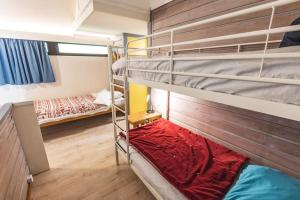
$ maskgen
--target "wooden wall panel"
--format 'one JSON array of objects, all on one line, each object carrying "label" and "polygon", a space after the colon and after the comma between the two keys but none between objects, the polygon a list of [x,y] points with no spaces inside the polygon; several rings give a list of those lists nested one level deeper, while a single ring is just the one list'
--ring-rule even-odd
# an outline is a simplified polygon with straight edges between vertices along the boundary
[{"label": "wooden wall panel", "polygon": [[[252,161],[258,164],[267,165],[279,169],[299,178],[300,178],[300,122],[295,121],[234,107],[206,101],[182,95],[171,93],[170,102],[170,120],[188,128],[216,142],[250,157]],[[152,102],[155,109],[164,112],[161,108],[162,103],[167,101],[162,100],[162,95],[166,91],[154,90],[152,92]]]},{"label": "wooden wall panel", "polygon": [[[170,100],[170,120],[180,125],[188,128],[216,142],[241,153],[249,157],[255,163],[273,167],[300,178],[300,122],[295,121],[247,110],[201,100],[187,96],[171,93]],[[175,0],[151,12],[152,28],[153,32],[157,32],[178,26],[239,10],[266,3],[274,0],[242,0],[238,1],[226,0]],[[266,29],[268,26],[271,9],[251,14],[182,30],[175,32],[174,41],[178,42],[238,33]],[[296,18],[300,16],[300,2],[299,2],[277,8],[274,17],[273,27],[287,26]],[[189,45],[179,48],[188,48],[212,45],[218,45],[249,42],[265,41],[266,37],[260,36],[251,38],[235,39],[224,41],[214,42],[198,45]],[[161,91],[153,89],[152,92],[152,102],[155,109],[164,113],[166,110],[166,91]],[[168,34],[164,34],[153,39],[152,44],[157,45],[165,44],[170,42],[170,38]],[[264,45],[245,46],[242,50],[254,50],[263,49]],[[282,34],[271,35],[271,40],[277,40],[282,38]],[[218,52],[225,52],[237,50],[234,48],[228,48]],[[278,43],[271,46],[276,48]]]},{"label": "wooden wall panel", "polygon": [[[265,2],[269,2],[270,1],[254,0],[233,1],[231,0],[194,0],[199,5],[190,9],[182,11],[174,8],[174,12],[171,17],[164,17],[164,19],[158,20],[153,20],[153,24],[152,26],[154,31],[162,30],[193,22],[199,20],[211,17],[220,15],[238,10],[247,8],[253,6],[258,5]],[[160,15],[165,15],[165,12],[161,12]],[[177,8],[182,5],[178,4],[176,6]],[[155,16],[155,11],[153,11],[153,12]],[[155,19],[155,17],[152,18]]]},{"label": "wooden wall panel", "polygon": [[0,157],[1,161],[0,164],[0,199],[18,200],[22,200],[26,199],[28,186],[27,181],[27,176],[29,172],[24,153],[18,136],[16,127],[12,118],[11,106],[5,105],[0,110]]},{"label": "wooden wall panel", "polygon": [[[153,32],[157,32],[189,23],[208,18],[247,8],[272,1],[273,0],[245,0],[241,1],[221,0],[188,0],[184,1],[173,1],[151,12],[152,26]],[[178,31],[175,32],[174,39],[175,42],[181,42],[189,40],[194,40],[204,38],[238,33],[265,29],[268,27],[271,10],[267,10],[233,18],[204,25],[194,27]],[[287,26],[296,18],[300,16],[300,2],[295,3],[280,7],[277,7],[274,18],[273,27]],[[201,44],[182,46],[179,48],[186,48],[199,47],[211,45],[217,45],[263,41],[267,38],[264,36],[256,37],[237,39]],[[158,45],[170,43],[170,36],[166,34],[164,35],[153,37],[152,45]],[[272,35],[271,40],[280,40],[283,34],[275,34],[277,35]]]}]

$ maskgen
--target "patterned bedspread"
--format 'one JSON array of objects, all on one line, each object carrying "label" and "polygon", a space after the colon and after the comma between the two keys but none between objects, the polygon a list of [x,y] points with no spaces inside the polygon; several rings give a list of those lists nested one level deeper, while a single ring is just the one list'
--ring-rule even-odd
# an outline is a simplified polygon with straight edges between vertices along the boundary
[{"label": "patterned bedspread", "polygon": [[67,118],[96,113],[97,112],[104,111],[109,109],[108,107],[103,105],[95,104],[92,102],[96,99],[91,95],[85,95],[81,96],[77,96],[64,98],[58,98],[46,100],[40,100],[34,101],[35,112],[36,112],[39,123],[40,124],[52,121],[55,121]]}]

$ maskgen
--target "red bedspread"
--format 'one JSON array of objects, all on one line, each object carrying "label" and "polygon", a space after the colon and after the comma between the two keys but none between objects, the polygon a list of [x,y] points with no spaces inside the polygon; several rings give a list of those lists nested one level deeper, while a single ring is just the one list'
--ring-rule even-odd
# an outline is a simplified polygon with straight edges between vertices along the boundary
[{"label": "red bedspread", "polygon": [[39,123],[44,123],[50,121],[54,119],[58,119],[62,117],[66,117],[70,116],[71,117],[75,115],[82,115],[90,113],[94,111],[100,111],[108,109],[107,107],[103,105],[95,104],[92,102],[96,99],[91,95],[81,95],[83,96],[78,96],[62,98],[57,98],[44,100],[40,100],[34,101],[34,105],[37,116]]},{"label": "red bedspread", "polygon": [[198,135],[194,134],[188,130],[163,119],[161,119],[152,123],[130,131],[130,143],[150,161],[155,165],[162,175],[189,199],[213,200],[222,199],[229,188],[234,181],[236,176],[247,158],[239,154]]}]

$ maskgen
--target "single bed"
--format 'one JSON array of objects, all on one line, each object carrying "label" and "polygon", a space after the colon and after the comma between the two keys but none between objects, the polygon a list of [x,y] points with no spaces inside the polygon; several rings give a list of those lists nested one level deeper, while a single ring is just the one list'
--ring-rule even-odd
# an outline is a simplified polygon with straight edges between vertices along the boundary
[{"label": "single bed", "polygon": [[35,112],[36,112],[39,125],[42,127],[53,125],[65,122],[72,121],[89,117],[109,113],[112,111],[108,106],[93,103],[96,98],[92,95],[80,95],[82,96],[77,96],[62,98],[58,98],[42,100],[38,100],[34,101]]},{"label": "single bed", "polygon": [[[228,190],[243,165],[247,160],[247,158],[235,152],[213,142],[199,135],[193,133],[188,130],[177,125],[165,119],[159,119],[154,122],[130,131],[129,135],[132,153],[131,156],[133,166],[142,173],[141,176],[147,180],[151,185],[161,195],[162,199],[208,199],[212,200],[221,199]],[[123,149],[126,149],[126,143],[122,140],[119,142]]]},{"label": "single bed", "polygon": [[[224,79],[177,75],[173,75],[173,84],[175,85],[188,87],[229,94],[278,102],[289,104],[300,105],[300,87],[296,85],[287,85],[271,83],[256,82]],[[210,74],[234,75],[254,77],[258,76],[261,65],[261,59],[230,59],[196,60],[185,61],[175,60],[174,63],[174,72],[184,72]],[[271,78],[294,79],[300,80],[300,58],[265,58],[264,65],[261,75],[263,77]],[[170,69],[170,60],[156,61],[154,59],[149,61],[131,61],[128,68],[137,69],[169,71]],[[129,70],[129,78],[142,79],[156,82],[169,83],[170,74],[164,73],[159,73],[135,71]],[[114,63],[112,68],[114,73],[120,76],[124,75],[126,63],[126,60],[124,58]],[[288,47],[268,50],[267,53],[281,53],[300,52],[300,46],[294,46],[292,47]],[[188,54],[189,57],[198,56],[196,57],[207,56],[212,56],[216,55],[220,57],[223,54],[205,54]],[[262,54],[262,51],[254,51],[241,53],[239,55],[248,54]],[[178,55],[173,58],[179,58],[186,55]],[[157,57],[160,58],[170,58],[168,57]]]},{"label": "single bed", "polygon": [[[285,199],[290,196],[292,200],[296,194],[300,193],[300,180],[292,178],[281,172],[267,167],[252,164],[248,165],[248,158],[213,142],[205,138],[175,124],[165,119],[160,119],[156,121],[130,131],[130,151],[131,167],[144,182],[153,193],[157,199],[171,200],[176,199],[180,200],[195,199],[215,200],[224,199],[251,199],[251,197],[255,199],[265,198],[267,194],[269,199]],[[122,133],[118,143],[124,151],[127,145]],[[276,188],[281,186],[282,182],[277,180],[285,180],[286,187],[282,184],[282,190],[278,191]]]}]

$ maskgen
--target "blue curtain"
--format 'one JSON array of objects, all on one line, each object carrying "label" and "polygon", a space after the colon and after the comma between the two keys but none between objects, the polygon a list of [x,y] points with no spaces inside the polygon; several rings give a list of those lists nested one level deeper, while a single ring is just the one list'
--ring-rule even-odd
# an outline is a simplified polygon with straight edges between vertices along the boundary
[{"label": "blue curtain", "polygon": [[49,57],[44,42],[40,41],[23,40],[11,39],[6,39],[0,38],[0,85],[10,84],[15,85],[19,85],[35,83],[55,82],[55,79]]}]

